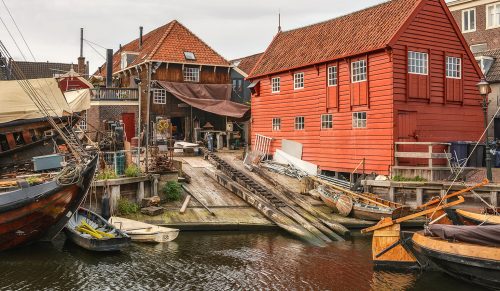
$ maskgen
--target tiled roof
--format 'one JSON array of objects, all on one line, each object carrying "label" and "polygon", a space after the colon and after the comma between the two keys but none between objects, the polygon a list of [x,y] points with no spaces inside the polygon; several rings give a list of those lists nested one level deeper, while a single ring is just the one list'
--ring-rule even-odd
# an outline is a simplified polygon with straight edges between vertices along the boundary
[{"label": "tiled roof", "polygon": [[486,80],[489,82],[500,82],[500,49],[491,49],[493,50],[489,50],[474,54],[476,57],[483,56],[488,56],[494,58],[493,63],[488,71],[486,76]]},{"label": "tiled roof", "polygon": [[238,59],[232,60],[231,63],[236,64],[236,68],[237,67],[242,71],[247,74],[249,74],[263,53],[260,53],[248,56]]},{"label": "tiled roof", "polygon": [[29,79],[46,78],[53,78],[55,74],[62,74],[68,72],[72,68],[73,64],[62,63],[40,62],[17,61],[13,61],[23,73],[25,78]]},{"label": "tiled roof", "polygon": [[[128,67],[137,65],[146,61],[157,61],[179,63],[186,63],[201,64],[223,66],[229,66],[229,62],[216,52],[198,37],[179,22],[174,20],[166,24],[153,30],[143,36],[143,45],[139,49],[139,38],[138,38],[123,46],[121,50],[116,52],[113,57],[113,73],[120,71],[121,57],[121,52],[135,52],[139,53],[137,57]],[[183,52],[193,52],[197,60],[186,60]],[[106,65],[104,64],[101,68],[100,72],[96,72],[97,75],[105,76],[106,72]]]},{"label": "tiled roof", "polygon": [[296,29],[280,32],[276,35],[260,60],[254,68],[249,77],[254,77],[301,67],[384,48],[389,43],[422,0],[393,0],[333,19]]}]

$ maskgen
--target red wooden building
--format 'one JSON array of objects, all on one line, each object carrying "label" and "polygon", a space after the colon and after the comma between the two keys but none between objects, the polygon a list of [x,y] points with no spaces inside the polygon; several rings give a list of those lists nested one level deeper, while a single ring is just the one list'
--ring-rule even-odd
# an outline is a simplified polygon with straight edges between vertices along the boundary
[{"label": "red wooden building", "polygon": [[323,170],[342,172],[350,172],[365,158],[367,172],[389,174],[394,163],[395,141],[438,142],[477,140],[482,132],[483,122],[480,104],[481,98],[476,88],[481,76],[481,72],[462,35],[447,7],[444,0],[393,0],[341,17],[304,27],[278,33],[257,63],[248,77],[255,86],[251,107],[252,113],[252,135],[261,134],[273,138],[271,151],[281,147],[281,139],[294,140],[303,144],[303,159],[316,164]]}]

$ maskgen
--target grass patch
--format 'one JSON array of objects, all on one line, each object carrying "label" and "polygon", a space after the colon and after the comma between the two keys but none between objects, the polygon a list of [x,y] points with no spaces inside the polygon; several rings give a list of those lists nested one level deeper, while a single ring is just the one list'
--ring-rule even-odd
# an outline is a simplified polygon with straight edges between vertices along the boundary
[{"label": "grass patch", "polygon": [[169,201],[168,202],[180,200],[182,192],[182,188],[180,183],[176,181],[167,181],[163,186],[161,190],[162,193],[165,200]]},{"label": "grass patch", "polygon": [[135,214],[140,211],[140,206],[136,203],[132,202],[127,199],[123,198],[120,198],[118,201],[118,210],[121,215],[126,215]]},{"label": "grass patch", "polygon": [[403,177],[398,175],[392,178],[393,181],[404,182],[424,182],[428,181],[424,178],[419,176],[416,176],[412,178]]},{"label": "grass patch", "polygon": [[124,173],[126,177],[136,177],[140,176],[141,172],[140,168],[135,165],[136,164],[132,164],[126,167],[128,168],[125,169],[125,173]]},{"label": "grass patch", "polygon": [[97,180],[105,180],[114,179],[118,178],[118,177],[115,172],[111,169],[104,169],[103,171],[99,172],[99,174],[97,176]]}]

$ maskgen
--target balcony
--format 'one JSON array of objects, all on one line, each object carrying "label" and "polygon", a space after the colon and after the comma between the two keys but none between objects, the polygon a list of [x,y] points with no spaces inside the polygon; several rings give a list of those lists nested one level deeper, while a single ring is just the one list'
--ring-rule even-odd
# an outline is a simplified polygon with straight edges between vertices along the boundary
[{"label": "balcony", "polygon": [[93,92],[92,101],[138,101],[139,93],[137,88],[93,88],[92,91]]}]

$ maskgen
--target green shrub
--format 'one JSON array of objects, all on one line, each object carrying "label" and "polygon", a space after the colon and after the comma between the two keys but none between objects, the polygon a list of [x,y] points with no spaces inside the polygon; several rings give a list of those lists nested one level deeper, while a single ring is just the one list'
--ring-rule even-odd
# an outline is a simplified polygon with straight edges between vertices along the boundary
[{"label": "green shrub", "polygon": [[141,171],[139,167],[136,166],[138,165],[132,164],[128,166],[127,167],[125,170],[125,176],[128,177],[138,177],[141,173]]},{"label": "green shrub", "polygon": [[43,183],[43,179],[39,177],[35,177],[31,176],[25,179],[28,184],[31,185],[37,185]]},{"label": "green shrub", "polygon": [[104,169],[104,170],[100,172],[97,176],[97,180],[101,180],[116,179],[117,177],[116,173],[111,169]]},{"label": "green shrub", "polygon": [[118,210],[121,215],[125,215],[134,214],[140,211],[140,206],[136,203],[132,202],[127,199],[123,198],[120,198],[118,201]]},{"label": "green shrub", "polygon": [[179,182],[175,181],[167,181],[163,186],[161,190],[163,194],[165,200],[170,201],[176,201],[180,200],[182,192],[182,188]]},{"label": "green shrub", "polygon": [[392,178],[393,181],[404,182],[426,182],[427,180],[425,178],[418,176],[411,178],[404,177],[397,175]]}]

